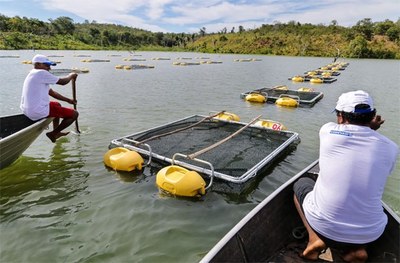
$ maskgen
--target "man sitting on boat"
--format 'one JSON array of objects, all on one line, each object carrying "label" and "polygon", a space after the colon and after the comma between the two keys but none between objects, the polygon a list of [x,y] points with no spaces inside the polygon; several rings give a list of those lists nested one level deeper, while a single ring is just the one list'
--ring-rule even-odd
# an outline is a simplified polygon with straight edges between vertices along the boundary
[{"label": "man sitting on boat", "polygon": [[337,123],[330,122],[322,126],[319,134],[320,138],[320,154],[319,158],[320,172],[316,182],[308,178],[301,178],[294,186],[294,200],[297,209],[309,234],[308,245],[301,255],[307,259],[317,260],[320,252],[328,246],[343,251],[343,259],[348,262],[365,262],[368,257],[366,248],[369,243],[379,238],[384,231],[387,221],[381,202],[386,180],[394,168],[399,149],[395,143],[376,131],[384,121],[376,112],[372,99],[367,92],[359,90],[342,94],[339,98],[336,107]]},{"label": "man sitting on boat", "polygon": [[[48,117],[54,117],[53,124],[53,131],[46,133],[47,137],[54,143],[59,137],[66,136],[69,132],[61,132],[66,128],[72,124],[78,117],[78,112],[71,108],[62,107],[60,103],[55,101],[50,101],[49,95],[54,98],[72,104],[76,104],[77,100],[70,99],[54,91],[50,86],[54,84],[64,85],[68,84],[71,80],[75,81],[77,77],[77,73],[72,73],[65,77],[61,78],[50,73],[51,66],[55,66],[56,64],[48,59],[46,56],[37,54],[33,57],[32,62],[35,68],[31,70],[25,79],[23,86],[20,108],[27,117],[34,121]],[[62,118],[61,124],[60,122],[60,118]]]}]

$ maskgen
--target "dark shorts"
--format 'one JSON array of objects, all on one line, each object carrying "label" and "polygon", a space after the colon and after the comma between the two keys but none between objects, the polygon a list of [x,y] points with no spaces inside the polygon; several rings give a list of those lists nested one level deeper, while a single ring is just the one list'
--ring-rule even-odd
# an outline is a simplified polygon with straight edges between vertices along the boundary
[{"label": "dark shorts", "polygon": [[310,178],[306,178],[301,178],[295,183],[293,187],[294,193],[302,208],[302,205],[304,201],[306,195],[313,190],[315,183],[315,181]]},{"label": "dark shorts", "polygon": [[[304,213],[303,207],[303,203],[305,198],[307,194],[313,190],[315,183],[315,181],[310,178],[300,178],[294,185],[293,187],[294,193],[296,197],[299,202]],[[327,246],[335,247],[336,248],[345,250],[357,248],[366,246],[368,244],[355,244],[336,241],[328,238],[324,236],[319,233],[314,229],[313,229],[315,233],[319,236],[319,238],[323,240]]]},{"label": "dark shorts", "polygon": [[63,108],[59,102],[51,101],[49,107],[50,107],[49,116],[47,117],[65,118],[73,118],[74,116],[74,109],[64,107]]}]

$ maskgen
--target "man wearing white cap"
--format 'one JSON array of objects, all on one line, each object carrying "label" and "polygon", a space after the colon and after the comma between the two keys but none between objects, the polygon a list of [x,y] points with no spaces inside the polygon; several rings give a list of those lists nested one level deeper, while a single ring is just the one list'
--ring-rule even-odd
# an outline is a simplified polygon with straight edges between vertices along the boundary
[{"label": "man wearing white cap", "polygon": [[393,170],[399,151],[398,146],[392,141],[376,131],[384,121],[376,112],[372,99],[367,92],[360,90],[342,94],[339,98],[335,109],[337,117],[337,123],[330,122],[322,126],[320,130],[319,176],[316,182],[308,178],[299,179],[294,186],[294,201],[297,209],[309,234],[308,245],[301,255],[308,259],[317,260],[320,252],[328,246],[337,248],[343,251],[343,259],[348,262],[364,262],[368,259],[367,248],[368,244],[379,238],[384,231],[387,221],[381,202],[387,178]]},{"label": "man wearing white cap", "polygon": [[[54,130],[45,134],[54,143],[58,138],[69,134],[62,131],[73,123],[78,117],[78,112],[71,108],[62,107],[60,103],[55,101],[50,101],[49,95],[54,98],[71,104],[76,104],[77,102],[62,95],[53,90],[50,86],[54,84],[64,85],[68,84],[71,80],[75,81],[77,77],[77,73],[71,73],[66,77],[60,78],[50,73],[51,66],[55,66],[56,64],[48,59],[46,56],[37,54],[33,57],[32,62],[35,68],[31,70],[25,79],[22,92],[20,108],[26,116],[35,121],[47,117],[54,117],[53,125]],[[60,118],[62,119],[60,124]]]}]

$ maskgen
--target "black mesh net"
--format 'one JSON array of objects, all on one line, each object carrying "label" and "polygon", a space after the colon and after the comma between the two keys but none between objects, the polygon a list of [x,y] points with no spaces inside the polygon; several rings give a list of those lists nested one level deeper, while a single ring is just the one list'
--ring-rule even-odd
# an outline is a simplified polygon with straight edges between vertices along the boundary
[{"label": "black mesh net", "polygon": [[[190,126],[203,119],[199,116],[195,116],[190,118],[168,125],[148,131],[125,137],[125,138],[141,142],[147,140],[145,143],[151,146],[153,153],[172,159],[174,153],[179,153],[189,155],[206,148],[222,140],[231,135],[244,126],[244,124],[214,120],[206,120],[189,129],[183,130],[163,136],[160,135]],[[237,177],[242,175],[273,152],[291,137],[293,133],[275,131],[253,127],[248,127],[241,132],[224,143],[201,154],[195,158],[210,162],[214,167],[215,171],[232,176]],[[188,159],[179,158],[179,160],[201,167],[209,169],[207,165],[201,164]],[[140,144],[133,146],[147,150],[145,146]],[[119,139],[124,143],[129,144],[129,142],[123,139]],[[156,138],[148,140],[151,136]]]}]

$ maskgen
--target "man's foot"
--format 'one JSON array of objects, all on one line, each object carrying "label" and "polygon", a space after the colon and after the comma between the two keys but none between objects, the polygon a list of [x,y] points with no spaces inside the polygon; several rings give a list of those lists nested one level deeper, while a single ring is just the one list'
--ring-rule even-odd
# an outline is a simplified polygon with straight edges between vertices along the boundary
[{"label": "man's foot", "polygon": [[46,136],[54,143],[55,143],[57,139],[63,136],[65,136],[69,134],[69,132],[63,133],[64,132],[60,132],[56,134],[53,133],[55,132],[50,132],[46,133]]},{"label": "man's foot", "polygon": [[367,261],[368,255],[366,249],[363,247],[357,249],[348,251],[347,253],[343,255],[343,257],[344,261],[348,262],[357,263],[362,263]]},{"label": "man's foot", "polygon": [[318,239],[312,242],[309,242],[306,248],[300,256],[303,258],[310,260],[318,260],[318,257],[321,251],[327,248],[326,247],[325,243],[320,239]]}]

